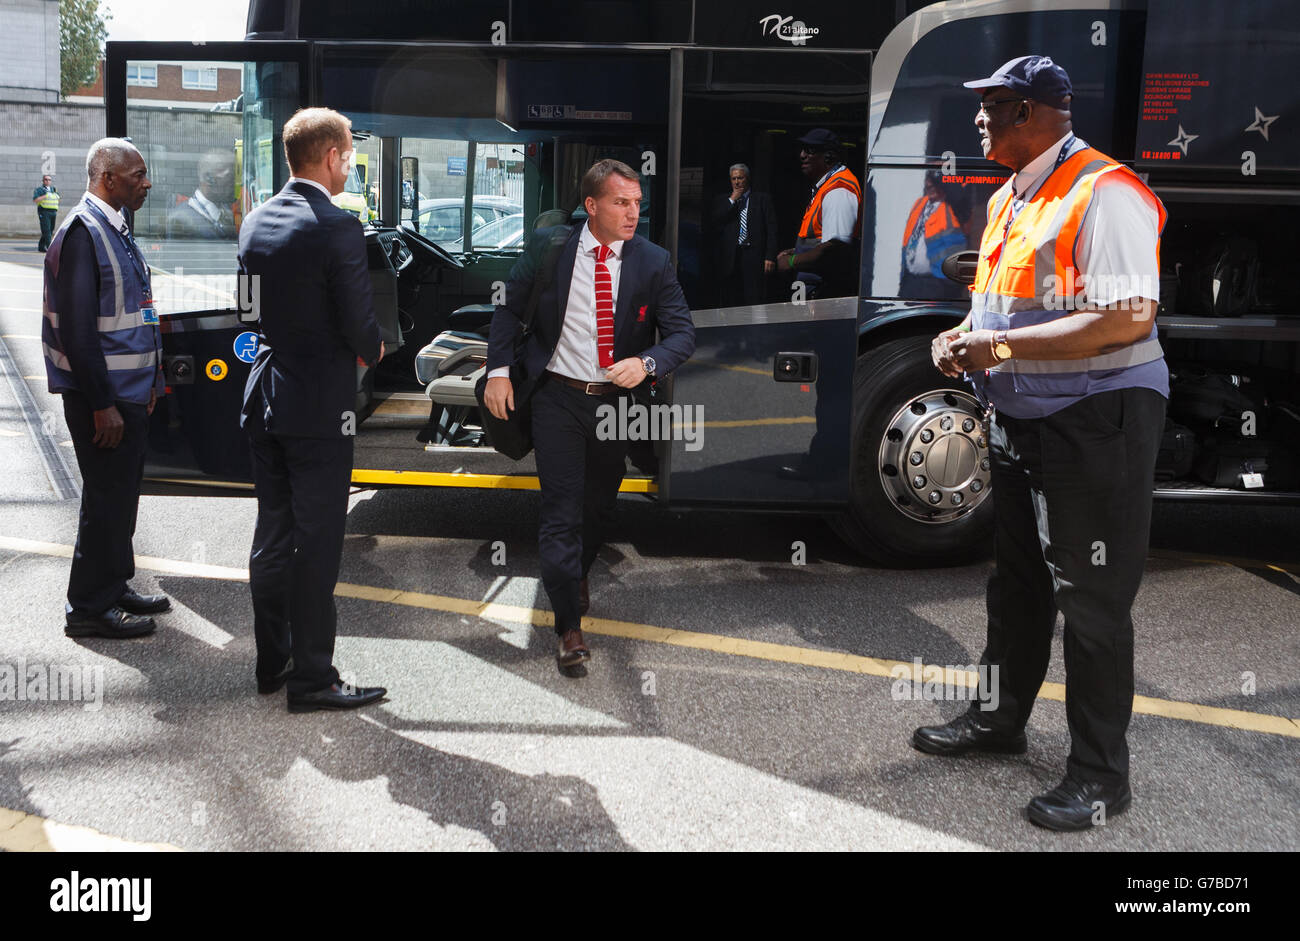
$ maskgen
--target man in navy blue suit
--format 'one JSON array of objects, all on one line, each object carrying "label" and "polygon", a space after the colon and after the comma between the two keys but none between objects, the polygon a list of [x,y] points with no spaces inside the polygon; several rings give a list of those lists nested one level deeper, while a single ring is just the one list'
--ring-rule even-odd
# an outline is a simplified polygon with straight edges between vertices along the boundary
[{"label": "man in navy blue suit", "polygon": [[[555,277],[542,293],[524,353],[524,369],[531,392],[533,442],[541,491],[539,546],[543,584],[554,610],[560,668],[574,667],[591,658],[579,628],[588,604],[587,575],[600,547],[602,529],[612,515],[623,476],[629,441],[622,434],[608,438],[597,433],[600,405],[619,405],[618,398],[647,388],[682,364],[694,351],[694,326],[668,252],[636,234],[642,195],[638,174],[621,161],[607,159],[596,162],[583,177],[581,193],[589,220],[570,234],[556,261]],[[533,281],[551,238],[551,229],[536,232],[506,286],[506,304],[497,308],[491,326],[484,401],[491,412],[503,420],[516,404],[509,369]]]},{"label": "man in navy blue suit", "polygon": [[352,151],[350,121],[331,109],[313,108],[298,111],[284,126],[283,141],[292,177],[280,192],[248,215],[238,236],[240,272],[258,278],[259,348],[246,385],[241,421],[250,438],[258,514],[250,561],[250,586],[254,605],[258,692],[271,694],[287,684],[290,712],[352,708],[382,699],[387,690],[343,685],[333,664],[336,618],[333,594],[340,566],[352,467],[358,359],[374,365],[384,350],[373,310],[364,234],[357,217],[332,205],[330,197],[343,191]]}]

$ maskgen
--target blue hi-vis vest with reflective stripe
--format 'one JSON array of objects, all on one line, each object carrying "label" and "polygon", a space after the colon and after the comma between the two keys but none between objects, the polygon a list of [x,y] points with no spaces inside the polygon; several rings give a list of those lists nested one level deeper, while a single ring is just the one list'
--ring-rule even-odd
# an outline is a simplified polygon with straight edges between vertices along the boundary
[{"label": "blue hi-vis vest with reflective stripe", "polygon": [[99,268],[99,297],[96,315],[99,335],[115,399],[146,405],[157,378],[160,355],[158,327],[143,322],[141,309],[148,287],[136,266],[145,264],[142,258],[132,262],[126,241],[97,207],[84,198],[69,214],[53,238],[44,262],[44,289],[42,337],[49,392],[80,391],[70,367],[60,335],[60,322],[71,316],[87,316],[89,312],[65,312],[54,310],[57,301],[56,281],[59,273],[62,243],[73,221],[80,220],[89,232]]}]

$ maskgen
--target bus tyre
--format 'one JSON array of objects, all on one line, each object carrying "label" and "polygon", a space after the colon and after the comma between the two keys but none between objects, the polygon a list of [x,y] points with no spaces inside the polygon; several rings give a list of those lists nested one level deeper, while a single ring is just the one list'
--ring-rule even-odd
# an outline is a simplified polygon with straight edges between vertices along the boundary
[{"label": "bus tyre", "polygon": [[898,567],[936,566],[968,563],[991,553],[994,510],[990,498],[990,458],[981,407],[966,384],[939,374],[930,360],[931,336],[892,339],[858,358],[854,380],[854,412],[850,468],[850,500],[848,510],[831,520],[836,532],[855,549],[879,564]]}]

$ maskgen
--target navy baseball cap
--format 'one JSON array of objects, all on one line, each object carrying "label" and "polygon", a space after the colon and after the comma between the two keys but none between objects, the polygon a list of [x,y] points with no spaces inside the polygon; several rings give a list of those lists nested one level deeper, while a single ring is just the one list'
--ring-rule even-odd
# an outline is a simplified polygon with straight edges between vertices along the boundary
[{"label": "navy baseball cap", "polygon": [[838,150],[840,143],[838,136],[828,129],[818,128],[810,131],[796,142],[820,149]]},{"label": "navy baseball cap", "polygon": [[998,68],[990,77],[963,83],[966,88],[979,89],[1002,86],[1016,92],[1024,97],[1060,108],[1067,96],[1072,96],[1072,87],[1068,74],[1048,56],[1026,55],[1008,61]]}]

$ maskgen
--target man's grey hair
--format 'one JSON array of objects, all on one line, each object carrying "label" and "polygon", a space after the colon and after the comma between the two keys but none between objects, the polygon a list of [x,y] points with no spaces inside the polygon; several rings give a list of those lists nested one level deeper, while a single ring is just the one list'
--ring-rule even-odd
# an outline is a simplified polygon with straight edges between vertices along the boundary
[{"label": "man's grey hair", "polygon": [[743,163],[735,163],[729,169],[729,174],[734,171],[738,170],[742,171],[747,179],[751,178],[751,173],[749,167]]},{"label": "man's grey hair", "polygon": [[95,142],[88,151],[86,162],[87,180],[93,185],[104,173],[118,170],[132,155],[140,156],[138,149],[130,142],[120,138],[106,137]]}]

